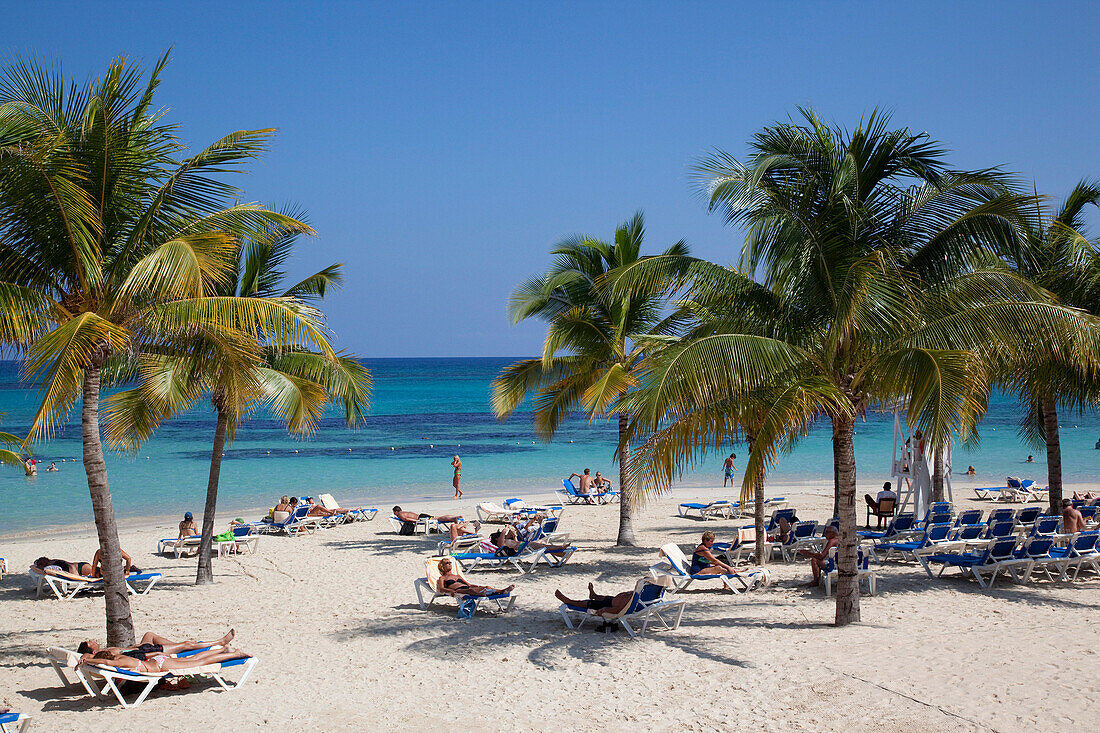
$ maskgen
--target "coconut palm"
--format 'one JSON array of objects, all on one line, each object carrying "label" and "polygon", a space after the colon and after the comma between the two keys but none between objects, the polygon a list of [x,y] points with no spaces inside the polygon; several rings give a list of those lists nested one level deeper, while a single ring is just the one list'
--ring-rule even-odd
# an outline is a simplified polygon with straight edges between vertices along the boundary
[{"label": "coconut palm", "polygon": [[[646,259],[640,254],[644,235],[644,218],[640,212],[617,228],[612,244],[590,237],[573,237],[558,244],[551,252],[557,258],[546,274],[524,281],[511,296],[508,312],[514,324],[534,316],[549,323],[542,358],[522,360],[508,367],[493,383],[493,408],[499,418],[508,416],[530,395],[534,395],[534,427],[542,438],[550,441],[568,412],[583,410],[591,421],[612,415],[617,419],[620,442],[618,453],[621,499],[617,545],[636,545],[632,519],[637,505],[628,471],[629,442],[625,442],[630,416],[614,406],[636,383],[635,373],[644,361],[646,339],[670,332],[676,321],[675,316],[663,318],[667,292],[660,283],[618,298],[600,284],[610,271]],[[664,251],[665,256],[686,256],[689,250],[682,240]]]},{"label": "coconut palm", "polygon": [[[998,268],[983,268],[990,249],[1012,235],[1027,199],[1007,192],[1004,179],[994,172],[951,173],[942,162],[942,151],[923,134],[888,130],[888,119],[875,114],[851,133],[825,125],[811,112],[803,110],[804,123],[769,126],[754,137],[746,164],[720,151],[702,160],[699,170],[712,210],[723,211],[729,223],[746,225],[748,232],[742,255],[743,272],[762,274],[758,283],[749,278],[731,295],[742,300],[744,313],[725,326],[691,341],[645,376],[641,391],[655,401],[650,414],[686,415],[725,403],[753,405],[752,396],[805,381],[814,390],[790,402],[810,409],[816,400],[832,425],[835,495],[841,535],[836,622],[840,626],[860,619],[856,581],[856,472],[853,437],[856,420],[868,410],[907,400],[910,427],[923,429],[933,446],[969,434],[983,410],[984,363],[1032,340],[1060,354],[1081,346],[1077,333],[1096,337],[1095,322],[1079,312],[1050,303],[1044,292]],[[775,455],[776,443],[798,433],[806,419],[788,413],[789,427],[758,436],[744,477],[747,486]],[[691,269],[689,264],[656,260],[637,269],[650,271],[632,279],[644,286]],[[679,445],[701,445],[690,433]],[[845,409],[833,404],[838,392]]]},{"label": "coconut palm", "polygon": [[305,225],[256,205],[233,203],[240,191],[219,178],[262,152],[272,130],[237,131],[186,158],[175,127],[165,124],[152,102],[168,55],[160,59],[143,83],[143,72],[120,57],[100,79],[83,84],[66,82],[60,66],[48,69],[34,62],[16,62],[0,76],[0,340],[25,354],[24,377],[40,385],[42,397],[26,440],[46,439],[67,419],[77,399],[82,399],[83,458],[103,562],[108,644],[121,647],[134,643],[133,627],[100,433],[99,406],[103,371],[110,359],[137,360],[144,354],[169,356],[212,349],[245,364],[257,358],[254,333],[279,346],[306,344],[320,348],[327,342],[317,312],[294,299],[230,298],[215,295],[233,273],[236,241],[277,226],[309,231]]},{"label": "coconut palm", "polygon": [[[1100,205],[1100,182],[1080,181],[1056,212],[1037,205],[1036,215],[1028,221],[1020,237],[1003,250],[1003,255],[1014,272],[1056,295],[1063,303],[1081,308],[1095,315],[1100,313],[1100,240],[1089,240],[1085,228],[1084,214],[1087,207]],[[1025,408],[1022,412],[1021,432],[1030,442],[1046,448],[1050,512],[1056,514],[1061,511],[1062,475],[1058,412],[1066,409],[1079,411],[1096,404],[1100,395],[1100,384],[1075,361],[1066,362],[1049,353],[1028,349],[1015,354],[1003,365],[996,379],[1020,397]]]},{"label": "coconut palm", "polygon": [[[199,551],[196,584],[213,582],[211,555],[220,472],[225,444],[230,443],[241,420],[260,407],[269,411],[295,434],[312,434],[328,400],[342,402],[346,424],[351,427],[362,420],[369,400],[370,372],[351,356],[269,347],[262,349],[262,360],[247,366],[213,353],[199,365],[186,358],[146,357],[139,369],[139,385],[114,394],[105,401],[105,420],[108,442],[114,447],[132,451],[151,435],[162,421],[191,408],[206,393],[217,415]],[[322,298],[328,288],[341,285],[340,264],[331,265],[289,287],[284,284],[284,267],[300,232],[295,228],[278,227],[240,243],[238,269],[219,291],[224,296],[243,298],[305,299]],[[296,222],[304,218],[300,212],[288,212]]]}]

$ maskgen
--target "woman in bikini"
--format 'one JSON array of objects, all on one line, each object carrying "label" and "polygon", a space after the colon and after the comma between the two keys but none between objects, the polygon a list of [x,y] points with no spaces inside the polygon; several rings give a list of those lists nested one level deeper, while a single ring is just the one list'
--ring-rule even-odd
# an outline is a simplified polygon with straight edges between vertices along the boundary
[{"label": "woman in bikini", "polygon": [[210,664],[216,664],[250,656],[238,650],[212,651],[200,653],[180,658],[172,657],[162,653],[147,655],[144,660],[110,649],[106,649],[92,654],[86,654],[82,656],[78,665],[101,663],[146,674],[159,674],[164,672],[185,670]]},{"label": "woman in bikini", "polygon": [[454,469],[453,482],[453,486],[455,490],[455,499],[461,498],[462,493],[459,487],[461,473],[462,463],[458,455],[454,455],[453,458],[452,465]]},{"label": "woman in bikini", "polygon": [[516,586],[510,585],[501,589],[497,589],[487,586],[472,585],[460,576],[453,572],[453,565],[450,559],[444,558],[438,564],[441,575],[436,589],[440,592],[452,596],[478,596],[482,597],[500,594],[509,594]]},{"label": "woman in bikini", "polygon": [[711,550],[715,540],[715,534],[709,530],[703,533],[700,545],[693,551],[689,573],[693,575],[714,575],[731,574],[736,572],[733,567],[718,560]]}]

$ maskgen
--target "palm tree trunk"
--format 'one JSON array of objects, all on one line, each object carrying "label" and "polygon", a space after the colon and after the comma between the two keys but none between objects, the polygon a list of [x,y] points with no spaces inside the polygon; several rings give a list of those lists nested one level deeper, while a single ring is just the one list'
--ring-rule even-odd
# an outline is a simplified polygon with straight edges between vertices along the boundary
[{"label": "palm tree trunk", "polygon": [[841,482],[839,473],[840,459],[839,457],[840,453],[834,422],[833,448],[834,458],[834,499],[833,512],[832,516],[837,517],[839,514]]},{"label": "palm tree trunk", "polygon": [[[756,562],[763,564],[768,561],[764,555],[764,544],[768,539],[764,532],[764,479],[754,479],[752,482],[753,518],[756,529]],[[751,457],[753,447],[756,443],[756,435],[745,431],[745,439],[749,445],[749,454]]]},{"label": "palm tree trunk", "polygon": [[944,462],[943,452],[941,448],[933,448],[934,453],[934,457],[932,481],[932,502],[940,502],[944,501],[944,471],[945,467]]},{"label": "palm tree trunk", "polygon": [[196,585],[213,583],[212,564],[212,547],[218,490],[223,451],[226,439],[228,418],[227,412],[219,408],[218,413],[211,460],[199,550]]},{"label": "palm tree trunk", "polygon": [[857,552],[858,548],[856,506],[856,469],[854,453],[854,417],[833,418],[833,434],[835,467],[838,485],[837,492],[839,527],[840,536],[837,557],[838,574],[835,625],[842,626],[860,621],[857,563]]},{"label": "palm tree trunk", "polygon": [[619,412],[618,419],[619,442],[621,449],[619,462],[620,466],[619,478],[620,494],[619,511],[620,509],[618,536],[616,546],[637,546],[636,540],[633,528],[634,513],[636,504],[633,490],[628,474],[630,446],[626,438],[628,427],[628,418],[626,414]]},{"label": "palm tree trunk", "polygon": [[106,357],[104,352],[93,358],[92,363],[84,369],[82,419],[83,458],[100,549],[105,597],[107,645],[125,648],[133,646],[135,638],[123,563],[100,434],[99,409],[101,369]]},{"label": "palm tree trunk", "polygon": [[1048,497],[1050,514],[1057,516],[1061,513],[1061,503],[1063,495],[1060,444],[1057,409],[1054,399],[1049,396],[1044,396],[1041,401],[1041,414],[1043,422],[1043,430],[1046,443],[1048,470]]}]

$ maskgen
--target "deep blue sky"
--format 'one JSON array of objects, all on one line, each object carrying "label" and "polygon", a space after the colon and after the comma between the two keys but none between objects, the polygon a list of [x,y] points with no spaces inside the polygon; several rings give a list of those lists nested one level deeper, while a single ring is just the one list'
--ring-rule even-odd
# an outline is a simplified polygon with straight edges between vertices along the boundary
[{"label": "deep blue sky", "polygon": [[222,2],[212,3],[18,3],[6,7],[2,50],[62,60],[67,74],[81,78],[102,73],[111,58],[122,53],[151,63],[170,44],[175,48],[157,99],[196,147],[240,128],[278,127],[274,149],[239,183],[252,199],[276,205],[290,201],[306,207],[320,236],[303,246],[294,270],[303,274],[338,260],[346,263],[347,287],[327,300],[326,309],[341,346],[364,356],[530,355],[540,350],[542,333],[535,322],[511,328],[504,313],[507,296],[517,281],[546,267],[550,245],[571,232],[610,237],[616,224],[642,208],[647,214],[649,250],[685,237],[698,254],[725,263],[737,258],[741,236],[707,214],[688,182],[691,161],[715,146],[740,154],[753,131],[808,104],[836,123],[851,125],[877,105],[893,109],[895,124],[927,131],[952,148],[951,162],[960,167],[1004,166],[1035,181],[1040,191],[1061,197],[1081,176],[1099,177],[1100,13],[1092,3],[648,3],[596,4]]}]

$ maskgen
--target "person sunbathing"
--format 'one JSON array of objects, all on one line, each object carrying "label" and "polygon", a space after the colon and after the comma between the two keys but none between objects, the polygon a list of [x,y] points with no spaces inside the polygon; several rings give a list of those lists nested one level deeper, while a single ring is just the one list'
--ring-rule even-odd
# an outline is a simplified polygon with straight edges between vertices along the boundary
[{"label": "person sunbathing", "polygon": [[634,591],[626,591],[613,596],[595,594],[593,583],[588,583],[589,597],[586,601],[571,599],[564,595],[561,590],[555,591],[555,596],[562,602],[570,606],[582,608],[601,616],[617,616],[629,606],[634,595]]},{"label": "person sunbathing", "polygon": [[464,578],[453,572],[453,565],[450,559],[444,558],[438,564],[441,576],[437,582],[437,591],[450,596],[476,596],[483,597],[501,594],[509,594],[516,586],[510,585],[504,588],[498,589],[487,586],[471,585]]},{"label": "person sunbathing", "polygon": [[[514,554],[519,551],[524,542],[515,526],[507,525],[501,530],[490,535],[490,542],[498,548],[507,548]],[[543,549],[548,553],[555,554],[562,553],[568,549],[568,545],[556,545],[537,540],[526,541],[527,547],[534,550]],[[529,532],[536,531],[529,528]]]},{"label": "person sunbathing", "polygon": [[701,543],[693,552],[689,571],[690,575],[720,575],[737,573],[733,567],[719,560],[713,553],[711,549],[715,541],[715,533],[709,530],[702,533]]},{"label": "person sunbathing", "polygon": [[315,517],[331,517],[342,513],[346,513],[346,510],[340,508],[336,509],[329,509],[324,506],[313,501],[312,497],[308,497],[307,502],[310,507],[308,512],[308,516]]},{"label": "person sunbathing", "polygon": [[452,542],[459,537],[470,534],[475,534],[480,530],[481,524],[477,519],[471,523],[463,521],[456,521],[451,523],[449,528],[450,538]]},{"label": "person sunbathing", "polygon": [[76,650],[82,655],[93,655],[105,649],[113,653],[118,653],[144,661],[148,655],[157,654],[166,654],[173,655],[181,652],[218,647],[225,651],[235,636],[235,630],[231,629],[226,635],[215,641],[198,641],[192,640],[177,642],[148,631],[142,638],[140,644],[133,648],[123,649],[116,647],[102,647],[94,640],[86,640],[81,642]]},{"label": "person sunbathing", "polygon": [[33,564],[34,567],[46,574],[54,574],[61,572],[73,575],[78,575],[86,578],[90,580],[94,579],[91,575],[91,565],[88,563],[76,563],[54,558],[49,558],[44,556],[37,559]]},{"label": "person sunbathing", "polygon": [[792,525],[792,521],[798,521],[793,516],[789,519],[785,516],[780,516],[777,521],[778,533],[768,536],[768,541],[777,541],[783,543],[787,542]]},{"label": "person sunbathing", "polygon": [[817,587],[820,583],[820,577],[822,569],[826,562],[831,550],[839,545],[839,535],[835,527],[831,526],[827,526],[824,531],[824,535],[826,539],[825,545],[821,552],[817,553],[813,553],[808,550],[799,550],[797,554],[810,559],[813,580],[803,585],[810,587]]},{"label": "person sunbathing", "polygon": [[116,650],[107,649],[91,654],[83,654],[77,666],[88,664],[105,664],[146,674],[158,674],[166,672],[186,670],[211,664],[216,664],[237,659],[246,658],[250,656],[238,650],[227,649],[223,651],[212,650],[180,658],[171,657],[163,653],[150,655],[143,661]]},{"label": "person sunbathing", "polygon": [[[428,518],[432,518],[432,515],[425,513],[418,513],[403,510],[398,506],[394,506],[392,511],[394,516],[403,521],[415,523],[421,519]],[[445,523],[456,522],[461,522],[464,518],[459,515],[443,515],[434,517],[437,521]]]}]

